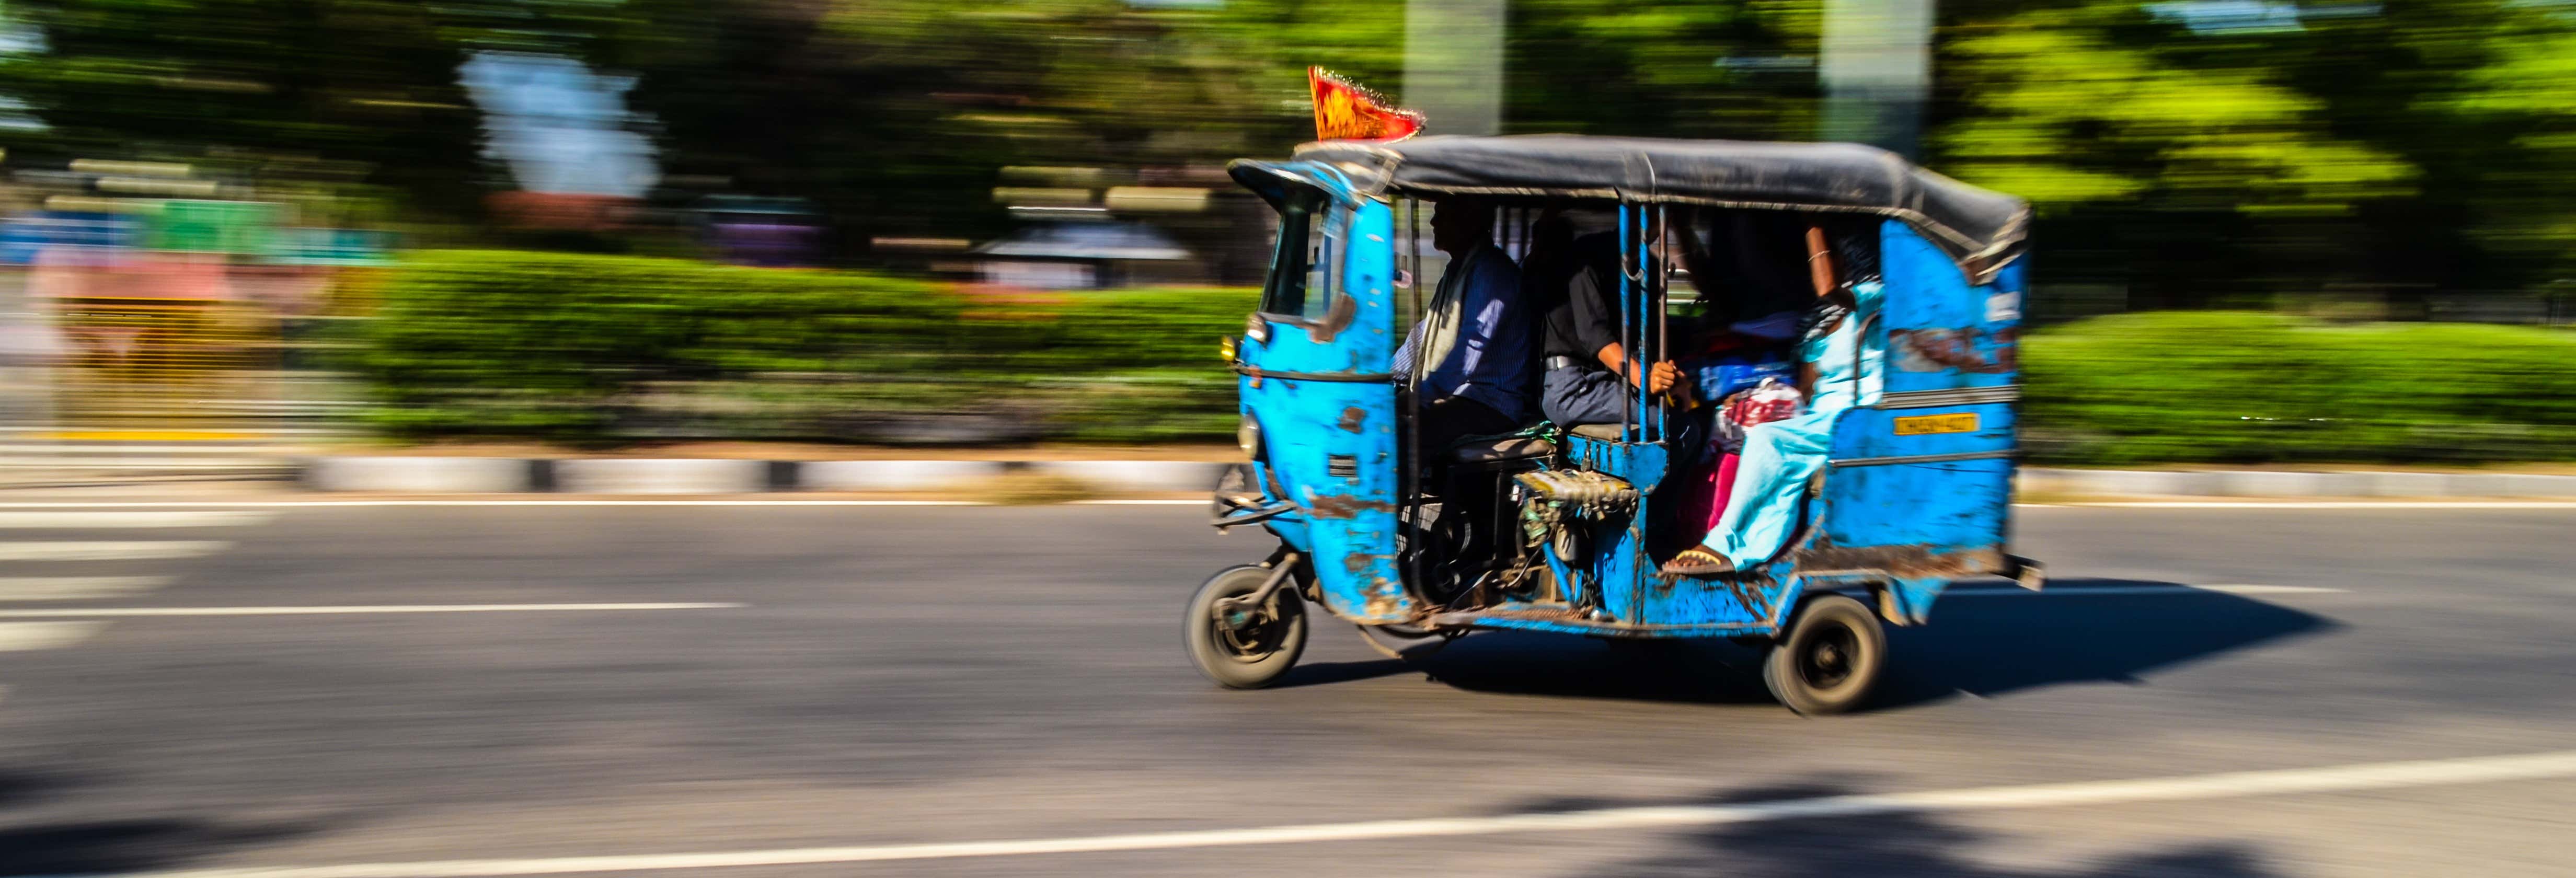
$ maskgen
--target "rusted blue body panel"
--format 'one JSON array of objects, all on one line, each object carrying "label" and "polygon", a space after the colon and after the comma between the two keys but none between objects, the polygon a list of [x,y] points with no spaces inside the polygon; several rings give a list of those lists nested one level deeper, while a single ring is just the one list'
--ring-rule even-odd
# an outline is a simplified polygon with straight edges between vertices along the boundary
[{"label": "rusted blue body panel", "polygon": [[1310,560],[1321,599],[1330,612],[1360,621],[1401,622],[1417,614],[1397,565],[1398,478],[1394,388],[1386,372],[1401,331],[1394,325],[1392,219],[1386,203],[1354,197],[1338,172],[1319,165],[1292,162],[1274,166],[1276,185],[1304,185],[1325,194],[1319,248],[1311,255],[1329,285],[1311,312],[1254,314],[1262,331],[1247,334],[1237,352],[1239,404],[1243,414],[1258,421],[1263,445],[1255,467],[1266,500],[1293,502],[1299,511],[1268,521],[1269,528]]}]

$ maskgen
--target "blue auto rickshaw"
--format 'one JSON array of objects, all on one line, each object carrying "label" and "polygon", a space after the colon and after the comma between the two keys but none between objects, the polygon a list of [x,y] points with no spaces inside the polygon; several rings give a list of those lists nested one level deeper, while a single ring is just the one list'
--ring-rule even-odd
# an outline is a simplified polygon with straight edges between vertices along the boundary
[{"label": "blue auto rickshaw", "polygon": [[[1264,563],[1224,569],[1200,587],[1185,616],[1185,645],[1201,671],[1227,688],[1265,687],[1290,669],[1304,647],[1310,605],[1369,630],[1426,638],[1498,628],[1616,639],[1725,638],[1765,650],[1763,680],[1780,702],[1805,714],[1836,713],[1858,707],[1887,662],[1882,624],[1923,625],[1943,588],[1960,579],[1997,574],[2039,588],[2041,568],[2009,552],[2017,391],[2014,347],[2022,311],[2027,204],[1919,169],[1895,154],[1865,146],[1532,135],[1305,144],[1287,161],[1235,161],[1230,175],[1278,212],[1278,242],[1259,308],[1225,349],[1239,380],[1241,446],[1249,457],[1217,490],[1215,526],[1264,528],[1281,542]],[[1664,358],[1672,310],[1668,270],[1647,271],[1642,230],[1678,211],[1788,212],[1875,227],[1884,301],[1859,330],[1884,353],[1878,402],[1843,412],[1831,427],[1830,458],[1805,490],[1797,531],[1769,562],[1708,578],[1662,576],[1652,548],[1674,543],[1664,483],[1678,451],[1660,400],[1639,392],[1626,422],[1480,438],[1449,448],[1421,448],[1404,385],[1391,374],[1390,356],[1424,306],[1424,204],[1461,196],[1503,205],[1496,235],[1507,246],[1541,210],[1580,209],[1615,216],[1622,255],[1622,340],[1633,367]],[[1460,483],[1496,492],[1485,504],[1454,503]],[[1499,518],[1481,528],[1456,522],[1472,506]]]}]

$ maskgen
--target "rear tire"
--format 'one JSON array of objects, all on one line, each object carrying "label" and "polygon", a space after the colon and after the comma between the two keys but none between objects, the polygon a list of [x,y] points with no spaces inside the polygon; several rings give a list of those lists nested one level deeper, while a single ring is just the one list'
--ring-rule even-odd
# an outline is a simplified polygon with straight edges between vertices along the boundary
[{"label": "rear tire", "polygon": [[1264,605],[1252,611],[1218,612],[1219,601],[1255,593],[1272,573],[1272,569],[1248,565],[1223,569],[1206,581],[1192,598],[1184,618],[1184,645],[1194,665],[1208,678],[1225,688],[1248,689],[1268,687],[1295,665],[1307,640],[1307,627],[1301,598],[1293,581],[1278,589]]},{"label": "rear tire", "polygon": [[1812,716],[1836,714],[1855,709],[1865,700],[1887,662],[1884,632],[1876,616],[1858,601],[1843,595],[1828,593],[1803,602],[1786,632],[1763,659],[1763,682],[1776,699],[1796,713]]}]

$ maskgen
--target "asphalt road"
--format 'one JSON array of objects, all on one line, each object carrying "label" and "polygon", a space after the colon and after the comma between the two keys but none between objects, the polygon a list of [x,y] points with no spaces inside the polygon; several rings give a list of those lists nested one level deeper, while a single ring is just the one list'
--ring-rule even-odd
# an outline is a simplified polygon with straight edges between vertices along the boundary
[{"label": "asphalt road", "polygon": [[[234,867],[277,878],[564,873],[696,876],[1321,875],[1366,873],[1540,876],[2156,876],[2569,875],[2576,843],[2576,510],[2021,509],[2019,549],[2052,563],[2052,593],[1946,597],[1930,626],[1892,631],[1895,667],[1879,705],[1862,715],[1802,720],[1765,699],[1746,653],[1724,647],[1631,653],[1579,638],[1479,634],[1410,665],[1369,652],[1346,625],[1319,625],[1304,664],[1282,689],[1227,693],[1200,681],[1177,646],[1182,600],[1214,568],[1260,558],[1264,537],[1209,533],[1197,507],[414,506],[279,508],[166,510],[0,510],[0,876],[125,875]],[[2541,760],[2386,769],[2385,762],[2527,755]],[[1831,796],[1934,792],[1896,806]],[[419,605],[482,605],[476,612],[385,612]],[[1303,826],[1260,838],[1189,833]],[[525,604],[693,605],[531,610]]]}]

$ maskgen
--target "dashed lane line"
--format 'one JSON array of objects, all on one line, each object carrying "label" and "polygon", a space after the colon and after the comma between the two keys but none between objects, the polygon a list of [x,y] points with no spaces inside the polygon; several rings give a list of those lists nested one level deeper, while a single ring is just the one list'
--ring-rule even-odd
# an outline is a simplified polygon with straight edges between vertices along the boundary
[{"label": "dashed lane line", "polygon": [[117,577],[12,577],[0,578],[0,601],[36,601],[96,599],[128,596],[154,590],[172,581],[172,577],[150,576],[121,576]]},{"label": "dashed lane line", "polygon": [[513,612],[642,611],[738,609],[748,604],[728,602],[665,602],[657,603],[600,603],[288,606],[78,608],[44,609],[0,609],[0,618],[77,618],[299,615]]},{"label": "dashed lane line", "polygon": [[102,622],[59,621],[55,622],[0,622],[0,652],[43,650],[70,646],[92,637],[108,623]]},{"label": "dashed lane line", "polygon": [[257,511],[171,510],[157,511],[0,511],[0,529],[115,529],[243,526],[260,524],[274,518],[274,513]]},{"label": "dashed lane line", "polygon": [[218,553],[230,547],[231,543],[224,541],[79,541],[75,542],[0,542],[0,561],[63,561],[152,560],[196,557]]},{"label": "dashed lane line", "polygon": [[[801,506],[824,507],[919,507],[942,506],[975,507],[1001,505],[977,501],[957,500],[759,499],[417,499],[234,501],[46,501],[0,502],[0,509],[177,509],[204,508],[248,509],[391,507],[574,507],[597,506],[749,507]],[[1179,505],[1208,505],[1209,500],[1151,501]]]},{"label": "dashed lane line", "polygon": [[963,842],[676,853],[190,869],[104,873],[83,878],[471,878],[949,859],[1497,835],[1516,833],[1695,827],[1829,817],[2019,809],[2325,793],[2576,777],[2576,749],[2522,755],[2426,760],[2134,779],[1833,796],[1745,803],[1625,807],[1553,812]]},{"label": "dashed lane line", "polygon": [[[1007,505],[972,500],[764,499],[684,499],[680,498],[586,499],[420,499],[228,501],[40,501],[0,502],[4,509],[251,509],[388,507],[571,507],[660,506],[683,507],[1003,507]],[[2017,508],[2236,509],[2349,510],[2495,510],[2576,511],[2576,499],[2557,501],[2102,501],[2013,504]],[[1207,499],[1109,499],[1074,501],[1072,505],[1207,506]]]}]

